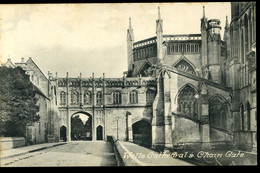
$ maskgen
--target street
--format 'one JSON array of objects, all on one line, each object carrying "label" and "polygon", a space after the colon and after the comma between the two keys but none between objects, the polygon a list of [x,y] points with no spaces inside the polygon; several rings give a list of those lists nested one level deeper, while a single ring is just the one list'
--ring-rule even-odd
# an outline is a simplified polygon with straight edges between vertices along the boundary
[{"label": "street", "polygon": [[3,160],[2,165],[4,167],[36,167],[49,166],[47,167],[56,166],[117,166],[115,158],[111,144],[109,142],[101,141],[75,141],[69,142],[67,144],[59,146],[30,153],[11,158]]}]

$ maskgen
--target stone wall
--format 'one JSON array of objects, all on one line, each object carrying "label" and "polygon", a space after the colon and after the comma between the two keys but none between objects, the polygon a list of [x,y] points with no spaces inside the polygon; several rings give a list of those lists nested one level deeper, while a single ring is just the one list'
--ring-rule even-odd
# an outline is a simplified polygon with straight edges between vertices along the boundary
[{"label": "stone wall", "polygon": [[23,137],[1,137],[0,140],[0,150],[5,150],[15,148],[21,147],[25,146],[25,138]]}]

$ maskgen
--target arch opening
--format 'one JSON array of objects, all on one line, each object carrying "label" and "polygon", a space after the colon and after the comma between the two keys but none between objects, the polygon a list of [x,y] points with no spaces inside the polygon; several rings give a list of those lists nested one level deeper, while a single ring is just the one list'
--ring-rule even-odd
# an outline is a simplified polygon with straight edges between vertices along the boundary
[{"label": "arch opening", "polygon": [[99,140],[103,140],[103,128],[100,124],[96,129],[96,139]]},{"label": "arch opening", "polygon": [[64,142],[68,141],[67,140],[67,128],[65,126],[61,126],[60,129],[60,140]]},{"label": "arch opening", "polygon": [[71,116],[71,132],[70,130],[71,139],[72,141],[83,140],[92,140],[92,116],[89,114],[85,112],[77,112]]},{"label": "arch opening", "polygon": [[133,142],[146,147],[151,147],[152,141],[152,129],[151,124],[146,121],[143,119],[137,122],[132,125],[133,135]]}]

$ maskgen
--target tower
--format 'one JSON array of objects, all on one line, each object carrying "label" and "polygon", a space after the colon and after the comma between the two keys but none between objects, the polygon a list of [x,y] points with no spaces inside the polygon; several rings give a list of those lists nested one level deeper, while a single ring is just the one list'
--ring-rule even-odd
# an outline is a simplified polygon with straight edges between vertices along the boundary
[{"label": "tower", "polygon": [[208,63],[210,75],[209,79],[210,79],[217,83],[221,84],[222,82],[222,77],[220,61],[221,55],[221,42],[220,29],[221,31],[220,20],[218,19],[211,19],[207,21],[207,43]]},{"label": "tower", "polygon": [[162,36],[163,32],[163,20],[161,19],[160,12],[160,7],[158,7],[158,19],[156,21],[156,28],[157,44],[157,59],[160,63],[163,59],[163,34]]},{"label": "tower", "polygon": [[127,60],[128,64],[127,62],[128,68],[128,73],[130,76],[133,70],[133,50],[134,36],[131,22],[131,18],[129,18],[129,28],[127,30]]}]

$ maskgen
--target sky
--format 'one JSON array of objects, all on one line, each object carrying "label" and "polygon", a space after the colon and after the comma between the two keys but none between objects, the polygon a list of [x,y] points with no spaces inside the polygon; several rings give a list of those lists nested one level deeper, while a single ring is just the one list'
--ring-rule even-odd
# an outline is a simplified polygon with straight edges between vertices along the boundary
[{"label": "sky", "polygon": [[226,15],[230,23],[231,10],[231,6],[229,2],[201,3],[190,3],[121,3],[113,4],[109,3],[103,4],[21,4],[17,5],[13,4],[9,5],[5,4],[0,5],[0,60],[3,64],[9,58],[14,62],[20,62],[22,57],[26,60],[31,57],[47,77],[48,71],[53,73],[57,72],[59,77],[65,77],[67,72],[69,72],[69,77],[78,77],[82,72],[82,77],[91,77],[93,72],[98,79],[104,72],[106,77],[122,77],[124,71],[127,71],[126,33],[129,23],[129,17],[131,17],[135,40],[136,41],[152,37],[156,35],[156,20],[158,16],[158,6],[160,6],[161,17],[163,20],[163,34],[193,34],[200,33],[200,21],[202,14],[203,4],[205,7],[206,17],[209,19],[220,19],[222,28],[222,39],[223,37]]}]

